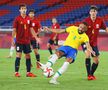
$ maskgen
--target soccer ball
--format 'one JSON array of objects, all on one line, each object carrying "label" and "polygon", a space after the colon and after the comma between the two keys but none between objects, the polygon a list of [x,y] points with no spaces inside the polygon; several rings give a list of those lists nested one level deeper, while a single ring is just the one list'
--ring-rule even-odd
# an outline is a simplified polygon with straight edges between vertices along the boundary
[{"label": "soccer ball", "polygon": [[50,67],[46,67],[43,71],[43,75],[48,78],[50,78],[54,73],[53,69]]}]

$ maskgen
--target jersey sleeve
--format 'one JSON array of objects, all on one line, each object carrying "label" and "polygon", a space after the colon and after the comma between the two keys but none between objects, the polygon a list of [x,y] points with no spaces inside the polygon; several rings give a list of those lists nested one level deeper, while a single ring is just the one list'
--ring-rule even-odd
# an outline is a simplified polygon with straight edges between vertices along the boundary
[{"label": "jersey sleeve", "polygon": [[89,39],[87,35],[85,34],[83,43],[84,42],[85,43],[89,42]]},{"label": "jersey sleeve", "polygon": [[101,27],[101,29],[106,29],[106,25],[104,21],[105,20],[102,20]]},{"label": "jersey sleeve", "polygon": [[72,31],[74,27],[75,26],[71,26],[69,27],[68,27],[64,30],[68,33],[70,33],[70,31]]},{"label": "jersey sleeve", "polygon": [[17,28],[18,24],[17,18],[15,18],[15,20],[13,22],[13,28]]}]

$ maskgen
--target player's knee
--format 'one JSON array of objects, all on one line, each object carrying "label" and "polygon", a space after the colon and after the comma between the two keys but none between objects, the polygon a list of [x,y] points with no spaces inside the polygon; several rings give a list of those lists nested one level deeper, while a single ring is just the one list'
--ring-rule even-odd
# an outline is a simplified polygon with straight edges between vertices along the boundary
[{"label": "player's knee", "polygon": [[38,54],[38,50],[36,49],[34,49],[35,56],[36,55]]},{"label": "player's knee", "polygon": [[48,48],[52,46],[48,43],[47,46]]},{"label": "player's knee", "polygon": [[17,57],[21,58],[22,54],[18,52],[16,53],[16,57]]},{"label": "player's knee", "polygon": [[94,63],[98,64],[99,62],[99,57],[93,57]]},{"label": "player's knee", "polygon": [[26,54],[25,57],[26,59],[30,59],[30,54]]},{"label": "player's knee", "polygon": [[91,54],[90,52],[86,50],[85,52],[85,56],[86,58],[90,58]]},{"label": "player's knee", "polygon": [[71,64],[74,62],[74,59],[70,58],[67,58],[67,60],[65,60]]},{"label": "player's knee", "polygon": [[60,51],[56,51],[55,54],[59,57],[57,58],[61,58],[64,54],[64,53]]}]

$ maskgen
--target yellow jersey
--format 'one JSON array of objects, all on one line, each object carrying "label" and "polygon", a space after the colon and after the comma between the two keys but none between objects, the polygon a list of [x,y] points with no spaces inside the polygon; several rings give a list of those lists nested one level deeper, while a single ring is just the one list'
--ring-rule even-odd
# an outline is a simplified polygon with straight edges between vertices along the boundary
[{"label": "yellow jersey", "polygon": [[78,31],[78,27],[76,26],[71,26],[67,28],[66,27],[66,32],[69,33],[68,37],[66,39],[66,41],[65,41],[63,46],[69,46],[75,49],[79,49],[77,48],[83,43],[89,42],[89,39],[87,35],[85,34],[87,33],[79,34]]}]

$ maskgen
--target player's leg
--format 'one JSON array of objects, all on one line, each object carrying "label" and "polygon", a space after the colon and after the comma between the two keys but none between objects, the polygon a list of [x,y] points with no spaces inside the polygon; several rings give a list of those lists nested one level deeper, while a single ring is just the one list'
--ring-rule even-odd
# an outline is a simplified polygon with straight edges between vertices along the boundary
[{"label": "player's leg", "polygon": [[51,46],[54,42],[54,41],[50,39],[47,44],[48,51],[49,51],[51,55],[53,54]]},{"label": "player's leg", "polygon": [[77,50],[73,49],[70,47],[66,48],[67,50],[67,52],[65,56],[66,56],[66,60],[62,66],[55,74],[52,78],[49,83],[56,84],[58,84],[57,80],[59,77],[60,76],[65,72],[66,72],[66,71],[68,68],[69,64],[73,63],[75,59],[77,54]]},{"label": "player's leg", "polygon": [[37,62],[38,62],[40,62],[40,54],[38,52],[38,43],[36,43],[36,40],[32,40],[31,43],[32,47],[34,51],[35,55],[37,61],[36,63],[37,67],[38,69],[39,67],[39,66]]},{"label": "player's leg", "polygon": [[55,50],[57,50],[59,46],[58,45],[58,40],[57,38],[54,42]]},{"label": "player's leg", "polygon": [[27,71],[26,76],[29,77],[35,77],[37,76],[32,73],[31,72],[31,60],[30,53],[31,51],[30,44],[25,44],[27,45],[23,45],[23,52],[25,53],[26,63],[26,67]]},{"label": "player's leg", "polygon": [[14,55],[13,54],[15,47],[13,44],[10,49],[10,52],[8,58],[10,58]]},{"label": "player's leg", "polygon": [[40,67],[43,71],[44,68],[53,66],[58,58],[63,57],[61,56],[65,55],[65,52],[66,50],[64,46],[63,46],[59,48],[58,49],[55,53],[56,54],[53,54],[45,65],[44,65],[40,63]]},{"label": "player's leg", "polygon": [[22,55],[22,49],[23,49],[22,45],[17,43],[16,46],[16,54],[15,67],[15,75],[16,77],[20,77],[19,70],[21,57]]},{"label": "player's leg", "polygon": [[37,61],[36,62],[37,69],[39,69],[39,65],[38,62],[40,62],[40,54],[38,53],[38,49],[34,49],[35,56]]},{"label": "player's leg", "polygon": [[59,82],[57,82],[57,80],[63,73],[67,71],[69,65],[72,61],[72,59],[71,58],[67,58],[65,62],[63,64],[61,68],[59,68],[59,69],[52,78],[49,82],[49,83],[54,84],[59,84]]},{"label": "player's leg", "polygon": [[93,51],[95,52],[96,56],[93,56],[92,54],[93,60],[93,62],[91,70],[91,75],[92,75],[94,79],[96,79],[94,75],[94,73],[96,70],[98,66],[99,62],[99,51],[97,46],[95,47],[93,47]]},{"label": "player's leg", "polygon": [[91,53],[89,51],[88,52],[85,44],[82,44],[82,48],[85,54],[85,63],[87,74],[88,81],[89,80],[91,80],[91,57],[90,59]]},{"label": "player's leg", "polygon": [[[10,58],[14,55],[13,54],[15,48],[15,44],[12,44],[10,50],[10,52],[8,58]],[[16,43],[16,38],[14,38],[14,43]]]}]

